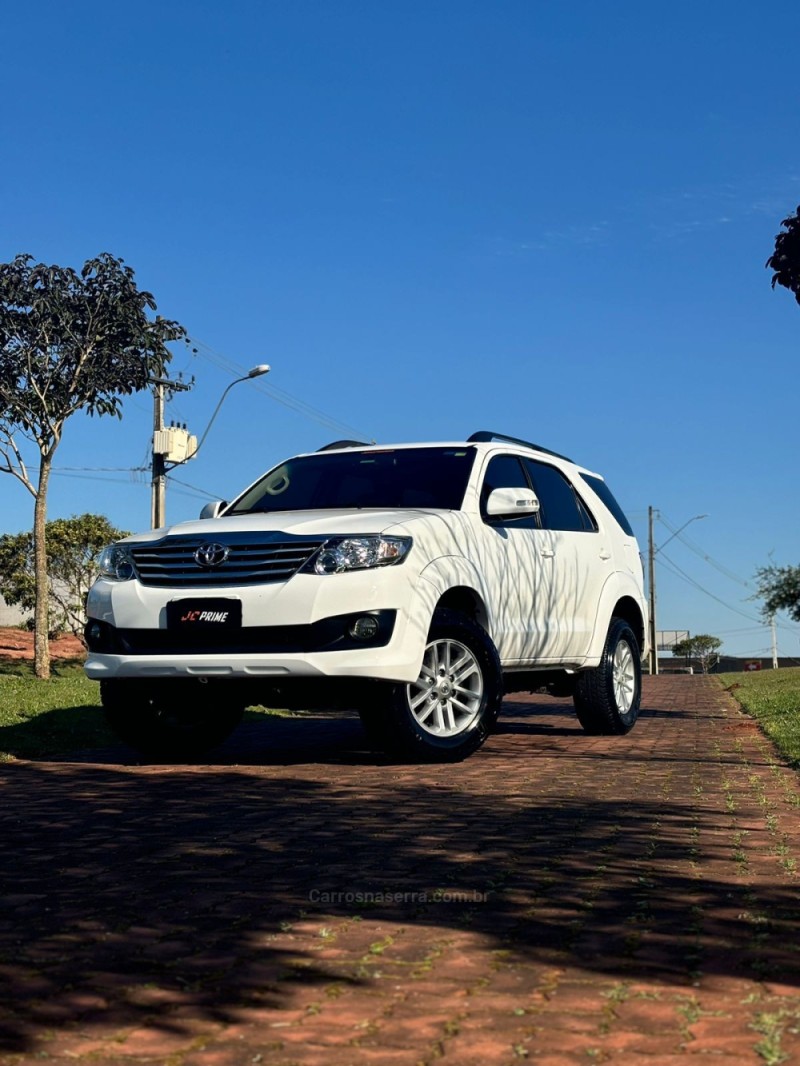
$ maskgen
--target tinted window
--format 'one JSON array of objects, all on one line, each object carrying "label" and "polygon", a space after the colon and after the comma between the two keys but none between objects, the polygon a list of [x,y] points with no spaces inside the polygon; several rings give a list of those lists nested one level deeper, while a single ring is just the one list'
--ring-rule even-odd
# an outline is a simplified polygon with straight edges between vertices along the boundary
[{"label": "tinted window", "polygon": [[545,527],[551,529],[586,532],[596,528],[586,508],[565,476],[554,467],[532,460],[526,460],[526,465],[542,508],[542,520]]},{"label": "tinted window", "polygon": [[588,484],[602,501],[627,535],[633,537],[634,533],[623,511],[605,482],[600,478],[585,474],[580,474],[581,478]]},{"label": "tinted window", "polygon": [[[492,458],[487,467],[481,492],[481,511],[484,516],[488,498],[492,491],[499,488],[520,488],[529,489],[530,485],[520,459],[511,455],[497,455]],[[517,517],[504,517],[499,521],[502,525],[513,523],[514,527],[531,528],[538,528],[540,524],[537,515],[524,515]],[[493,522],[498,520],[493,518]]]},{"label": "tinted window", "polygon": [[227,514],[295,510],[354,508],[426,508],[457,509],[461,507],[475,452],[473,448],[414,448],[369,452],[357,451],[323,453],[292,459],[272,470],[236,501]]}]

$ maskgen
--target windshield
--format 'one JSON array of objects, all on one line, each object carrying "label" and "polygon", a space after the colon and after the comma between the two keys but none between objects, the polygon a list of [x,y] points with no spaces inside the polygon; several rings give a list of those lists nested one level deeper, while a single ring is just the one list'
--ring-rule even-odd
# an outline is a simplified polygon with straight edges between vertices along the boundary
[{"label": "windshield", "polygon": [[453,510],[461,507],[475,452],[473,448],[432,447],[373,451],[356,451],[321,453],[289,460],[270,471],[232,505],[227,514],[259,512],[352,508],[433,508]]}]

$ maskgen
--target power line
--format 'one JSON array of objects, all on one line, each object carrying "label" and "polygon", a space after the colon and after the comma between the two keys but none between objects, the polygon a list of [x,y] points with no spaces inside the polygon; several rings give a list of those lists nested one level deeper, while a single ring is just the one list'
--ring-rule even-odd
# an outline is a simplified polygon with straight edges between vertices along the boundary
[{"label": "power line", "polygon": [[735,607],[729,604],[705,588],[698,582],[687,574],[662,552],[659,555],[659,561],[666,562],[673,573],[680,577],[691,585],[728,609],[746,618],[751,621],[758,622],[758,619]]},{"label": "power line", "polygon": [[55,470],[51,472],[56,476],[97,482],[116,483],[130,485],[132,481],[138,483],[137,479],[99,476],[91,476],[87,473],[84,474],[68,471]]},{"label": "power line", "polygon": [[[51,468],[51,473],[77,472],[129,472],[133,473],[148,472],[149,467],[145,465],[139,466],[110,466],[106,467],[96,466],[55,466]],[[40,469],[38,466],[30,466],[29,471],[38,473]]]},{"label": "power line", "polygon": [[179,479],[168,473],[167,477],[169,482],[178,484],[190,489],[196,494],[202,495],[202,497],[214,500],[222,498],[219,494],[209,492],[209,491]]},{"label": "power line", "polygon": [[[76,472],[84,468],[76,468],[76,470],[66,469],[55,469],[51,472],[56,476],[109,484],[115,483],[129,486],[133,484],[144,484],[144,481],[137,479],[99,476],[92,476],[89,472],[83,473]],[[196,499],[205,498],[217,499],[217,496],[194,486],[187,485],[186,487],[193,491],[186,491],[182,489],[175,489],[176,494]],[[111,470],[118,469],[122,471],[129,469],[133,472],[140,472],[140,468],[107,468]],[[98,468],[86,468],[87,472]],[[174,482],[178,479],[169,478]],[[178,484],[184,485],[186,483],[178,482]]]},{"label": "power line", "polygon": [[731,580],[752,591],[751,585],[732,571],[716,560],[696,544],[685,534],[676,529],[659,511],[658,518],[662,523],[673,535],[692,551],[706,562]]},{"label": "power line", "polygon": [[720,636],[759,632],[769,627],[765,624],[757,626],[745,627],[734,629],[725,630],[723,631],[717,630],[715,635]]},{"label": "power line", "polygon": [[[334,431],[373,439],[363,431],[328,414],[272,384],[252,382],[255,388],[263,392],[282,405]],[[193,338],[192,343],[200,357],[235,376],[247,375],[247,368],[223,355],[215,351],[203,342]]]},{"label": "power line", "polygon": [[[753,622],[760,623],[758,619],[731,605],[708,590],[684,571],[668,557],[663,552],[659,554],[659,561],[664,561],[669,564],[669,567],[675,575],[680,577],[703,593],[730,610]],[[794,627],[786,625],[782,623],[775,623],[778,627],[787,632],[797,635],[797,631]]]},{"label": "power line", "polygon": [[102,467],[72,466],[53,467],[53,472],[73,472],[77,471],[84,472],[146,472],[149,468],[145,466],[129,467]]}]

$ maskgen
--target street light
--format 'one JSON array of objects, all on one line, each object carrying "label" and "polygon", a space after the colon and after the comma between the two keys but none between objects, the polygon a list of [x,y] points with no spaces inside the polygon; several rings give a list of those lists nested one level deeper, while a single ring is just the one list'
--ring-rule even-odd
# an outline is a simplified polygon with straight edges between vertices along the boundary
[{"label": "street light", "polygon": [[707,518],[709,514],[702,514],[690,518],[661,545],[655,548],[655,555],[667,545],[670,541],[676,537],[690,524],[695,521]]},{"label": "street light", "polygon": [[655,555],[673,539],[679,535],[692,522],[710,517],[706,514],[697,515],[690,518],[659,547],[654,546],[653,528],[654,510],[651,505],[648,509],[649,527],[649,611],[650,653],[649,665],[650,673],[654,675],[658,675],[658,652],[656,636],[657,630],[656,621]]},{"label": "street light", "polygon": [[152,528],[159,528],[165,524],[166,488],[166,473],[197,455],[229,391],[238,383],[267,374],[271,369],[268,364],[259,364],[251,369],[247,374],[231,382],[225,389],[194,451],[181,460],[168,462],[165,454],[157,452],[155,446],[156,434],[164,428],[164,404],[165,388],[177,384],[163,379],[157,379],[154,383],[156,387],[154,415],[154,444],[152,466],[151,522]]},{"label": "street light", "polygon": [[238,383],[258,377],[269,373],[271,368],[269,364],[259,364],[251,369],[246,375],[236,379],[229,384],[223,392],[217,405],[192,455],[183,460],[179,463],[174,463],[173,467],[181,464],[196,456],[205,440],[214,421],[229,391]]}]

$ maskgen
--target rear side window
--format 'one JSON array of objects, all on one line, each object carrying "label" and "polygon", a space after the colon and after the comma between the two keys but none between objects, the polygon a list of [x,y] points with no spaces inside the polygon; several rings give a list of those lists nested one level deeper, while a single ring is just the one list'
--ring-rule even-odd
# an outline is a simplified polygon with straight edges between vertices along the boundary
[{"label": "rear side window", "polygon": [[596,531],[596,525],[570,482],[559,470],[547,464],[532,460],[524,460],[532,481],[534,490],[541,503],[543,523],[546,528],[556,530],[582,532]]},{"label": "rear side window", "polygon": [[627,518],[622,509],[603,479],[586,474],[580,474],[581,478],[586,482],[601,500],[627,535],[633,537],[634,533]]}]

